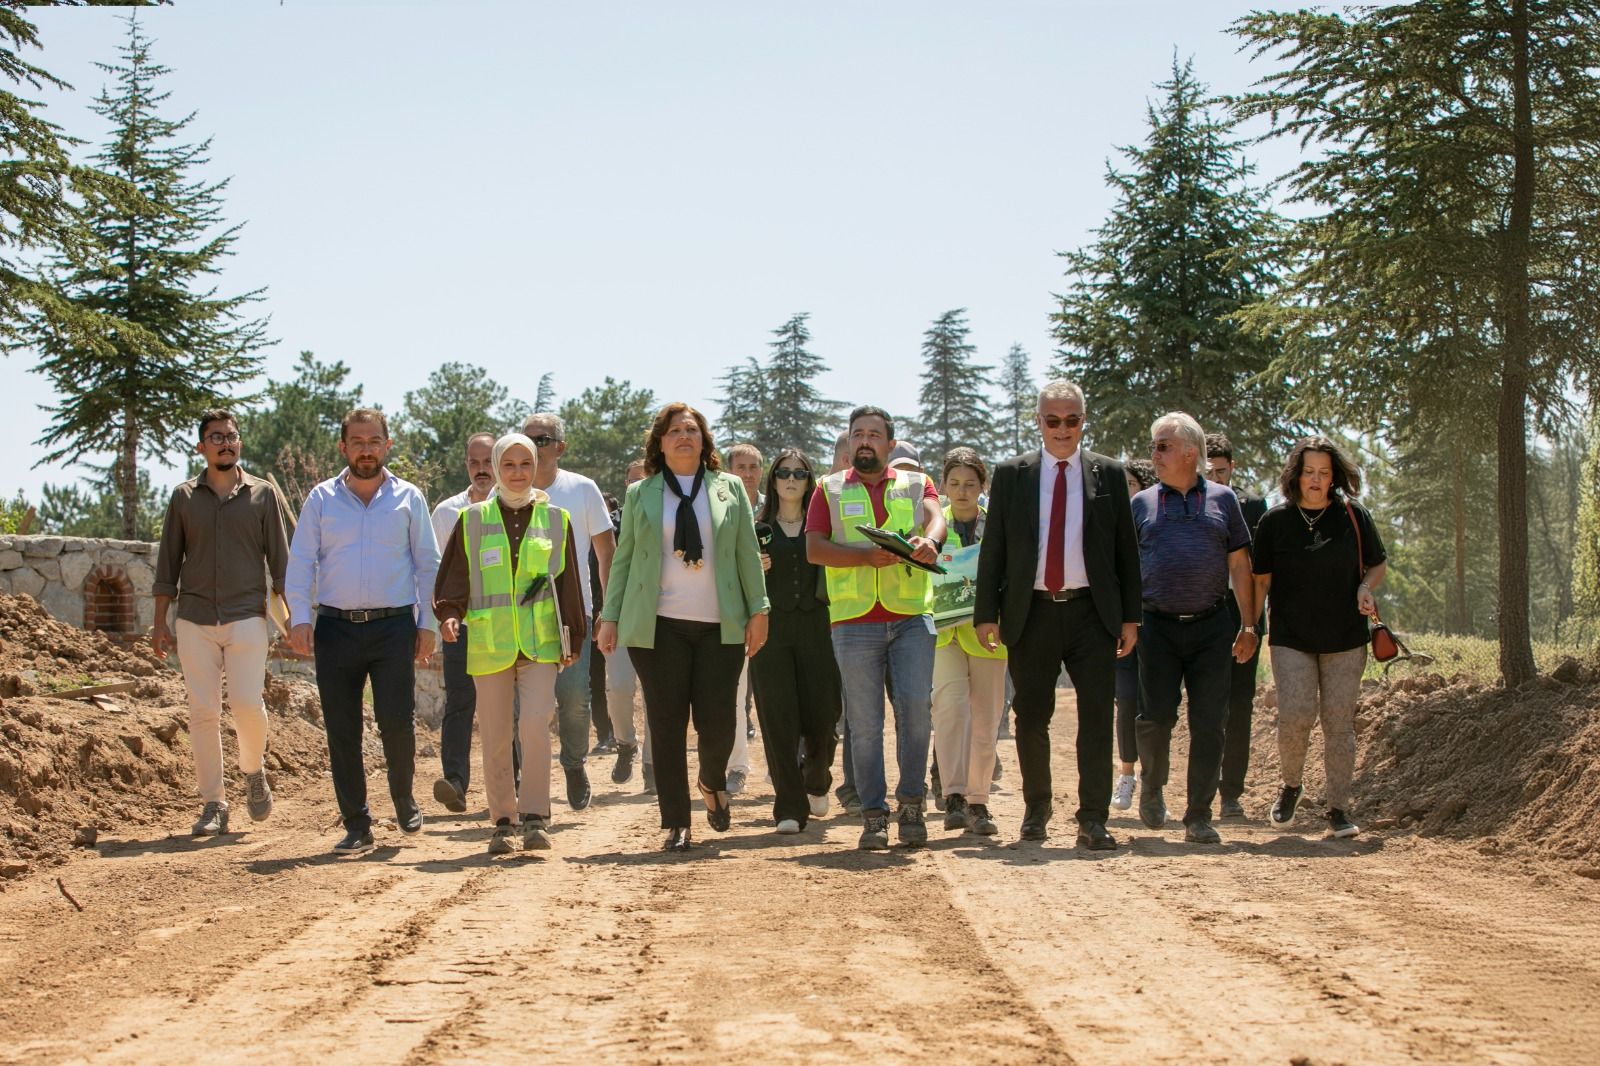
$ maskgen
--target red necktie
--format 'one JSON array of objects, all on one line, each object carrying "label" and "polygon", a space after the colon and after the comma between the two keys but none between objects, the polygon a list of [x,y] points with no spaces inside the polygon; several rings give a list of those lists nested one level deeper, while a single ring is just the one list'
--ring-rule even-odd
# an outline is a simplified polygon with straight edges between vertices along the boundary
[{"label": "red necktie", "polygon": [[1047,557],[1045,567],[1045,585],[1048,592],[1060,592],[1065,586],[1064,570],[1066,503],[1067,488],[1066,475],[1068,461],[1060,460],[1057,465],[1047,541]]}]

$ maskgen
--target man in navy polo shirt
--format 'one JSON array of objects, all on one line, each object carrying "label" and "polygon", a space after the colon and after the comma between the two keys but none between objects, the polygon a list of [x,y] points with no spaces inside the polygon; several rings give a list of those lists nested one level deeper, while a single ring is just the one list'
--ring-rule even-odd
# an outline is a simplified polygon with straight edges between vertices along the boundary
[{"label": "man in navy polo shirt", "polygon": [[1139,666],[1142,706],[1136,724],[1142,783],[1139,814],[1147,828],[1160,828],[1168,818],[1163,792],[1169,773],[1171,735],[1183,691],[1187,690],[1190,737],[1185,840],[1194,843],[1221,843],[1210,822],[1222,761],[1233,662],[1247,662],[1257,650],[1254,624],[1235,630],[1234,616],[1225,609],[1231,579],[1240,619],[1256,619],[1249,547],[1251,538],[1233,489],[1207,480],[1205,434],[1196,420],[1183,412],[1171,412],[1152,423],[1152,459],[1159,482],[1134,496],[1130,504],[1139,544],[1143,605]]}]

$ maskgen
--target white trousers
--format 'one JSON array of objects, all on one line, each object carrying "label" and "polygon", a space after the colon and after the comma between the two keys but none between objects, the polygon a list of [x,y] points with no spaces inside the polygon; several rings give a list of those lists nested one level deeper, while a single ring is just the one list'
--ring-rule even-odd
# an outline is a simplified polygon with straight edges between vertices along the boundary
[{"label": "white trousers", "polygon": [[203,802],[226,802],[221,725],[223,681],[225,677],[235,733],[238,741],[240,771],[251,774],[261,770],[268,737],[268,721],[263,702],[264,679],[269,642],[269,621],[263,616],[220,625],[201,625],[178,618],[175,629],[177,649],[188,695],[191,746],[194,752],[198,789]]}]

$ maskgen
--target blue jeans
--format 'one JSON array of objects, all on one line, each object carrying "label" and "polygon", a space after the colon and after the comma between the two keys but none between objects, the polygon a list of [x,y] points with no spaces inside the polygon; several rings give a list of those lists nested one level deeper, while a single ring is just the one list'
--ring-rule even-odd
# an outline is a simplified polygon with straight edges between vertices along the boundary
[{"label": "blue jeans", "polygon": [[582,768],[588,751],[588,737],[590,726],[590,650],[593,642],[586,637],[577,659],[558,673],[555,685],[560,754],[559,760],[563,769]]},{"label": "blue jeans", "polygon": [[925,615],[889,623],[875,622],[846,623],[832,627],[831,638],[843,685],[844,714],[848,725],[850,764],[865,816],[888,813],[883,737],[885,718],[884,696],[886,682],[894,709],[899,777],[895,790],[896,800],[921,802],[925,795],[931,728],[931,690],[936,641]]}]

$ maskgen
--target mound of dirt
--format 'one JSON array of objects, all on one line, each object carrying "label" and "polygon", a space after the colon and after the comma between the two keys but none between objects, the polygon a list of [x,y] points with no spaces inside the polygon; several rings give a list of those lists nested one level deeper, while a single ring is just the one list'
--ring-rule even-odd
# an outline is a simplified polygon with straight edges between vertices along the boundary
[{"label": "mound of dirt", "polygon": [[[1535,682],[1513,691],[1459,676],[1419,675],[1384,685],[1368,684],[1356,721],[1358,748],[1353,794],[1356,820],[1373,827],[1411,829],[1423,835],[1482,840],[1480,849],[1531,850],[1595,867],[1600,861],[1600,664],[1582,664],[1569,659]],[[1278,780],[1274,713],[1269,710],[1257,715],[1252,776],[1274,788]],[[1305,773],[1307,802],[1320,802],[1324,786],[1321,728],[1314,733]]]},{"label": "mound of dirt", "polygon": [[[31,598],[0,595],[0,880],[63,860],[74,846],[91,846],[97,838],[125,834],[128,826],[167,825],[184,828],[197,807],[182,676],[143,646],[125,650],[104,637],[53,620]],[[276,788],[320,777],[328,762],[315,688],[304,681],[270,679],[266,695],[272,720],[266,767]],[[91,702],[50,697],[51,692],[120,681],[136,681],[136,688]],[[232,795],[243,793],[237,770],[237,747],[231,729],[224,728],[224,745]]]}]

